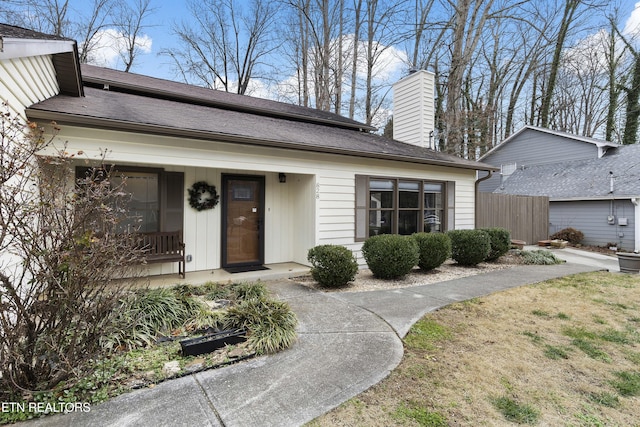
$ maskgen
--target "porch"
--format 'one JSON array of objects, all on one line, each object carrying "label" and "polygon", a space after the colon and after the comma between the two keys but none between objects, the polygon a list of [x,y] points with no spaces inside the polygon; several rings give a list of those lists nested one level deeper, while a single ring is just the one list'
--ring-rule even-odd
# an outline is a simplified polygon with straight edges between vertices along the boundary
[{"label": "porch", "polygon": [[209,282],[227,283],[276,280],[280,280],[303,275],[309,272],[309,267],[299,264],[291,262],[282,263],[266,264],[267,270],[254,271],[239,273],[230,273],[223,269],[205,270],[187,273],[186,278],[182,278],[177,274],[166,274],[149,276],[149,286],[153,288],[162,287],[167,287],[180,284],[200,285]]}]

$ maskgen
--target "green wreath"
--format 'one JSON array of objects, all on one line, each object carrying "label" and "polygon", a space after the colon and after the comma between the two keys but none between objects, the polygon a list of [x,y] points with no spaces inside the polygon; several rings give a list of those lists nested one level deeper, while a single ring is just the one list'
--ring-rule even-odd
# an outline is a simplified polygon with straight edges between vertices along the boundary
[{"label": "green wreath", "polygon": [[[205,181],[200,181],[193,184],[191,188],[188,190],[189,196],[189,202],[190,206],[198,211],[201,211],[211,209],[217,205],[219,200],[219,195],[217,194],[216,187],[208,185]],[[203,196],[208,193],[210,195],[205,198]]]}]

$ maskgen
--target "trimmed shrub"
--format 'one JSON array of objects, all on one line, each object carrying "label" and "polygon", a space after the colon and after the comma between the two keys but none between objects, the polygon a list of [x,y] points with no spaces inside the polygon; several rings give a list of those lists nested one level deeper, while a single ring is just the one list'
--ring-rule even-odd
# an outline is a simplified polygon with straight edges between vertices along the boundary
[{"label": "trimmed shrub", "polygon": [[417,233],[412,236],[417,242],[419,249],[419,259],[418,266],[423,270],[427,271],[438,267],[450,257],[451,253],[451,241],[448,235],[443,233]]},{"label": "trimmed shrub", "polygon": [[490,238],[488,234],[484,231],[476,229],[477,230],[453,230],[446,232],[451,239],[452,249],[452,257],[458,264],[468,266],[474,266],[486,259],[491,249]]},{"label": "trimmed shrub", "polygon": [[584,234],[582,232],[571,227],[568,227],[557,232],[550,237],[551,240],[564,240],[568,242],[573,245],[581,243],[584,238]]},{"label": "trimmed shrub", "polygon": [[337,245],[320,245],[309,249],[307,259],[312,264],[311,273],[314,280],[324,287],[338,287],[345,286],[350,282],[354,280],[358,270],[358,264],[352,252],[343,246]]},{"label": "trimmed shrub", "polygon": [[486,259],[486,261],[494,261],[504,255],[509,251],[511,244],[510,232],[504,228],[498,227],[493,227],[491,228],[481,228],[480,230],[484,231],[489,235],[490,239],[490,250],[489,254]]},{"label": "trimmed shrub", "polygon": [[366,262],[375,277],[383,279],[390,279],[399,278],[407,274],[418,264],[419,258],[419,250],[417,242],[410,236],[406,236],[387,234],[370,237],[365,241],[362,248],[362,252]]}]

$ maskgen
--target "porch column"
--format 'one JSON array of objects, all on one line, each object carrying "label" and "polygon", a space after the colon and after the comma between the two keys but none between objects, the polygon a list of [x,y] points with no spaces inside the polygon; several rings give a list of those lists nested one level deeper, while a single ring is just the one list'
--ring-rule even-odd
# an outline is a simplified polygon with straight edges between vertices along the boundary
[{"label": "porch column", "polygon": [[640,197],[635,197],[630,199],[634,206],[634,241],[635,243],[634,252],[637,253],[640,251]]}]

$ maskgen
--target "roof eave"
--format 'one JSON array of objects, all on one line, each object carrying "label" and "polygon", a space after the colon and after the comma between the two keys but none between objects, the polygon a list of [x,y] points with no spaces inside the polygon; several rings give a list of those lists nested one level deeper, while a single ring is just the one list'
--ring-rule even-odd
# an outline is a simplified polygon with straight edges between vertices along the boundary
[{"label": "roof eave", "polygon": [[434,159],[426,159],[393,154],[369,152],[280,141],[254,138],[237,135],[206,131],[188,130],[172,127],[83,116],[58,112],[54,112],[28,108],[25,112],[30,119],[41,119],[55,122],[62,125],[72,125],[120,131],[129,131],[139,133],[152,133],[158,135],[224,142],[285,149],[318,153],[354,156],[365,158],[400,161],[419,164],[448,167],[452,167],[469,170],[475,170],[494,171],[499,169],[489,165],[472,162],[468,164],[451,162]]},{"label": "roof eave", "polygon": [[71,52],[74,52],[75,41],[71,40],[54,40],[32,39],[28,39],[0,36],[0,59],[12,59],[22,57],[45,55]]},{"label": "roof eave", "polygon": [[549,202],[562,202],[585,201],[598,201],[621,200],[627,200],[635,198],[639,198],[640,196],[636,195],[618,195],[614,196],[608,195],[603,196],[587,196],[565,197],[549,197]]}]

